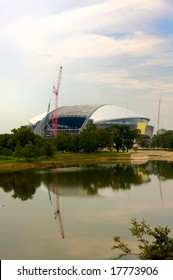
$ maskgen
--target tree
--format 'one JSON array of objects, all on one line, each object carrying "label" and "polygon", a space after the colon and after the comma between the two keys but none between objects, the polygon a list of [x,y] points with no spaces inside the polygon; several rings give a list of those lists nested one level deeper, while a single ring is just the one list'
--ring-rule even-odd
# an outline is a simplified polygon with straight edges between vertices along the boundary
[{"label": "tree", "polygon": [[101,128],[97,128],[96,134],[99,140],[99,149],[103,149],[109,147],[110,141],[111,141],[110,134],[108,131],[108,130]]},{"label": "tree", "polygon": [[39,152],[36,146],[34,145],[33,144],[30,140],[29,143],[25,145],[25,147],[23,149],[23,155],[29,162],[31,159],[32,158],[37,158]]},{"label": "tree", "polygon": [[85,129],[80,133],[79,140],[79,150],[81,150],[88,153],[95,152],[99,149],[100,144],[99,140],[100,141],[99,137],[97,133],[98,129],[95,124],[91,123],[89,123]]},{"label": "tree", "polygon": [[[138,221],[135,218],[131,219],[132,228],[130,228],[130,230],[133,236],[136,236],[138,244],[139,252],[138,257],[139,255],[139,259],[144,260],[150,259],[151,260],[173,260],[173,238],[169,237],[168,235],[171,231],[171,230],[168,226],[164,227],[159,226],[154,228],[155,229],[151,229],[150,225],[145,221],[147,220],[143,220],[140,222],[136,222]],[[132,251],[133,250],[129,249],[128,244],[124,244],[120,239],[120,235],[113,238],[116,244],[111,248],[119,251],[120,249],[121,253],[118,258],[119,258],[125,255],[131,254],[133,255]]]},{"label": "tree", "polygon": [[173,131],[171,130],[169,130],[165,132],[162,136],[162,146],[163,148],[167,148],[173,150]]},{"label": "tree", "polygon": [[55,152],[55,148],[53,144],[49,141],[45,141],[45,144],[44,142],[42,149],[41,147],[42,153],[42,155],[46,156],[46,158],[52,158],[54,156]]},{"label": "tree", "polygon": [[67,149],[68,143],[67,138],[67,134],[63,132],[61,133],[59,133],[57,138],[56,136],[55,143],[56,149],[59,151],[65,151]]},{"label": "tree", "polygon": [[12,130],[12,134],[8,142],[9,147],[14,151],[15,148],[18,142],[20,142],[21,146],[23,147],[31,141],[34,145],[35,139],[35,135],[29,127],[25,126],[21,126],[20,128]]},{"label": "tree", "polygon": [[68,134],[67,137],[67,150],[70,151],[74,152],[74,153],[78,152],[79,148],[78,147],[79,139],[79,135],[77,134]]},{"label": "tree", "polygon": [[0,152],[2,152],[2,149],[5,148],[9,149],[9,147],[8,143],[11,136],[10,134],[0,134]]},{"label": "tree", "polygon": [[7,160],[8,158],[12,153],[12,151],[11,150],[7,148],[3,148],[2,151],[2,155],[6,156]]},{"label": "tree", "polygon": [[112,136],[114,146],[115,146],[117,152],[119,152],[120,148],[121,150],[122,144],[122,136],[120,130],[120,125],[119,127],[113,126],[111,129],[111,133],[113,137]]},{"label": "tree", "polygon": [[112,139],[115,149],[116,147],[117,152],[121,151],[120,150],[121,148],[124,152],[125,148],[127,151],[132,147],[134,140],[139,138],[140,133],[138,129],[131,129],[130,126],[126,125],[120,125],[118,126],[112,126],[110,130],[110,134],[112,135]]},{"label": "tree", "polygon": [[128,127],[128,130],[127,128],[126,133],[124,137],[124,142],[123,142],[127,150],[128,153],[128,149],[131,149],[133,145],[135,139],[138,143],[138,141],[141,137],[141,133],[139,129],[135,128],[134,129],[130,129],[130,127]]},{"label": "tree", "polygon": [[18,161],[19,159],[22,155],[23,153],[23,149],[19,141],[18,141],[16,146],[14,150],[14,156],[18,158]]},{"label": "tree", "polygon": [[141,137],[139,137],[137,142],[140,147],[145,148],[149,148],[151,145],[151,140],[150,136],[143,134],[145,135],[141,135]]},{"label": "tree", "polygon": [[170,149],[173,150],[173,130],[168,130],[163,129],[159,130],[152,138],[152,141],[151,146],[155,148],[155,147],[164,148]]}]

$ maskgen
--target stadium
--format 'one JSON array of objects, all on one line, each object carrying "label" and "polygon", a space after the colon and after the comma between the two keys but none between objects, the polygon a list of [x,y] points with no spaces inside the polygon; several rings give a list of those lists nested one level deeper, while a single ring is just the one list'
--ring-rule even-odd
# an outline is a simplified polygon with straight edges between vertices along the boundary
[{"label": "stadium", "polygon": [[72,134],[77,134],[86,127],[89,122],[93,122],[97,127],[102,128],[110,127],[113,125],[128,125],[132,128],[137,128],[141,130],[141,133],[152,137],[154,127],[148,124],[150,120],[149,118],[128,109],[113,105],[104,104],[102,105],[83,105],[65,106],[59,107],[57,111],[53,110],[47,113],[44,113],[33,118],[29,120],[29,124],[31,127],[34,133],[45,137],[49,137],[53,136],[53,119],[55,115],[58,116],[57,125],[58,132],[64,132]]}]

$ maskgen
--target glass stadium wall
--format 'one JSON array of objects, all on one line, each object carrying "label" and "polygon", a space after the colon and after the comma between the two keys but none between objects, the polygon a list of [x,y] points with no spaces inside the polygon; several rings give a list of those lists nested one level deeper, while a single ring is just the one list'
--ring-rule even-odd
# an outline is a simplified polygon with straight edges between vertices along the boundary
[{"label": "glass stadium wall", "polygon": [[149,125],[148,124],[148,120],[139,118],[128,118],[130,119],[107,120],[109,121],[95,122],[95,124],[100,128],[105,128],[110,127],[114,125],[126,125],[130,126],[131,129],[135,129],[136,128],[140,130],[142,135],[149,135],[147,136],[152,137],[154,129],[154,127]]},{"label": "glass stadium wall", "polygon": [[[139,118],[129,118],[125,119],[115,119],[97,122],[94,122],[95,125],[100,128],[105,128],[110,127],[114,125],[126,125],[130,126],[131,130],[137,128],[141,130],[141,134],[147,135],[151,137],[152,137],[154,128],[153,126],[148,125],[148,120]],[[58,122],[58,132],[62,132],[72,134],[79,134],[86,126],[89,122],[93,122],[94,121],[90,119],[85,117],[74,117],[67,116],[69,117],[59,117]],[[40,134],[41,136],[46,137],[51,137],[53,136],[52,129],[52,123],[50,119],[49,119],[42,130]],[[38,122],[37,125],[32,126],[32,129],[35,129],[35,127],[40,124]]]}]

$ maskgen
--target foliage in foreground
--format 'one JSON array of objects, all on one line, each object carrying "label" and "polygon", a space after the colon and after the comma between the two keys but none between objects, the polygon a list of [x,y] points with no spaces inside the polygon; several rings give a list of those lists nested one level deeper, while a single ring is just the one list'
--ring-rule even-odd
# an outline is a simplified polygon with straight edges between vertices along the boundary
[{"label": "foliage in foreground", "polygon": [[144,219],[140,222],[137,221],[136,218],[132,218],[131,221],[132,226],[130,229],[132,236],[135,236],[137,240],[138,244],[139,252],[138,254],[134,254],[130,248],[129,250],[128,244],[124,244],[120,239],[120,236],[115,236],[114,239],[116,245],[113,246],[112,249],[118,250],[122,253],[117,257],[120,258],[123,256],[131,254],[132,255],[138,255],[139,259],[144,260],[173,260],[173,238],[169,237],[168,235],[171,231],[171,230],[168,226],[164,227],[159,226],[154,228],[155,229],[151,229],[150,225]]}]

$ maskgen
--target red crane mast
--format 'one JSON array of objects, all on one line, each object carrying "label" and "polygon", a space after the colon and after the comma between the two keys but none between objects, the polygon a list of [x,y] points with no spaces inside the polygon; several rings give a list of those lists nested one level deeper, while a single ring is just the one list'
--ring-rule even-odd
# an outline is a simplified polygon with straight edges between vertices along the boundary
[{"label": "red crane mast", "polygon": [[53,93],[55,93],[55,108],[54,115],[52,115],[52,129],[54,137],[56,137],[58,133],[58,96],[60,88],[61,79],[62,75],[62,65],[59,70],[59,74],[58,79],[57,86],[54,86],[53,89]]}]

